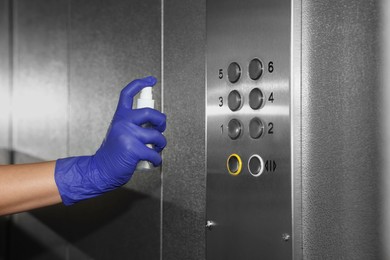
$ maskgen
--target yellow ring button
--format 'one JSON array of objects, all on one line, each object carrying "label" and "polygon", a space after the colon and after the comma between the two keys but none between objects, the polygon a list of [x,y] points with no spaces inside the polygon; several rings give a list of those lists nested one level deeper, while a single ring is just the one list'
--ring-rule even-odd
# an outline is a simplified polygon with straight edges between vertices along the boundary
[{"label": "yellow ring button", "polygon": [[239,155],[235,154],[232,154],[228,157],[227,162],[227,168],[230,175],[236,176],[241,173],[242,167],[242,161]]}]

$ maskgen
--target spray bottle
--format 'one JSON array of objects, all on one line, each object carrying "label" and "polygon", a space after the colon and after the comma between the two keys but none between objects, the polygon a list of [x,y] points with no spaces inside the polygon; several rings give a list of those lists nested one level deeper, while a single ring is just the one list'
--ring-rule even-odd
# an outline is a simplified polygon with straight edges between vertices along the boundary
[{"label": "spray bottle", "polygon": [[[137,109],[142,108],[154,108],[154,101],[152,95],[152,87],[146,87],[141,90],[140,97],[137,101]],[[148,170],[153,168],[153,164],[148,161],[140,161],[137,165],[137,170]],[[151,127],[149,123],[143,125],[143,127]],[[150,148],[153,148],[153,145],[149,144],[146,145]]]}]

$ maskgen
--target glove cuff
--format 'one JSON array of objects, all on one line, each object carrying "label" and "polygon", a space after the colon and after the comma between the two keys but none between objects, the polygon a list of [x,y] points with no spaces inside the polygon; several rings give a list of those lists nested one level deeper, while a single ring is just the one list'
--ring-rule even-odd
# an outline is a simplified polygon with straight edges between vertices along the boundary
[{"label": "glove cuff", "polygon": [[70,157],[56,160],[55,173],[55,181],[59,191],[63,203],[67,206],[71,205],[85,199],[93,198],[101,194],[103,191],[94,184],[94,179],[100,177],[99,172],[93,160],[92,156],[82,156],[78,157]]}]

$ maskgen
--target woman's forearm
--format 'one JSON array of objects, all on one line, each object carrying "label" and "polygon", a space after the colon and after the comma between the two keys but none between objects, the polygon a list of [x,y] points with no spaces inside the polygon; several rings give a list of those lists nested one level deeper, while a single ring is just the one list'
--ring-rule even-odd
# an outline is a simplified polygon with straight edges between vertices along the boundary
[{"label": "woman's forearm", "polygon": [[61,198],[58,191],[54,178],[55,161],[31,164],[9,165],[0,165],[0,215],[10,214],[28,210],[35,208],[51,205],[61,202]]}]

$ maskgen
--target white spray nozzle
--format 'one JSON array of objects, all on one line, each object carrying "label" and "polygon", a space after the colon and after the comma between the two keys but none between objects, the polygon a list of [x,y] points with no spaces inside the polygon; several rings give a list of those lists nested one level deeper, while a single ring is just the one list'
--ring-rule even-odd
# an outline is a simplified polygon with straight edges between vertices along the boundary
[{"label": "white spray nozzle", "polygon": [[140,98],[143,99],[152,99],[152,87],[146,87],[141,90]]},{"label": "white spray nozzle", "polygon": [[154,108],[154,101],[152,95],[152,87],[146,87],[141,90],[140,97],[137,101],[137,108]]}]

